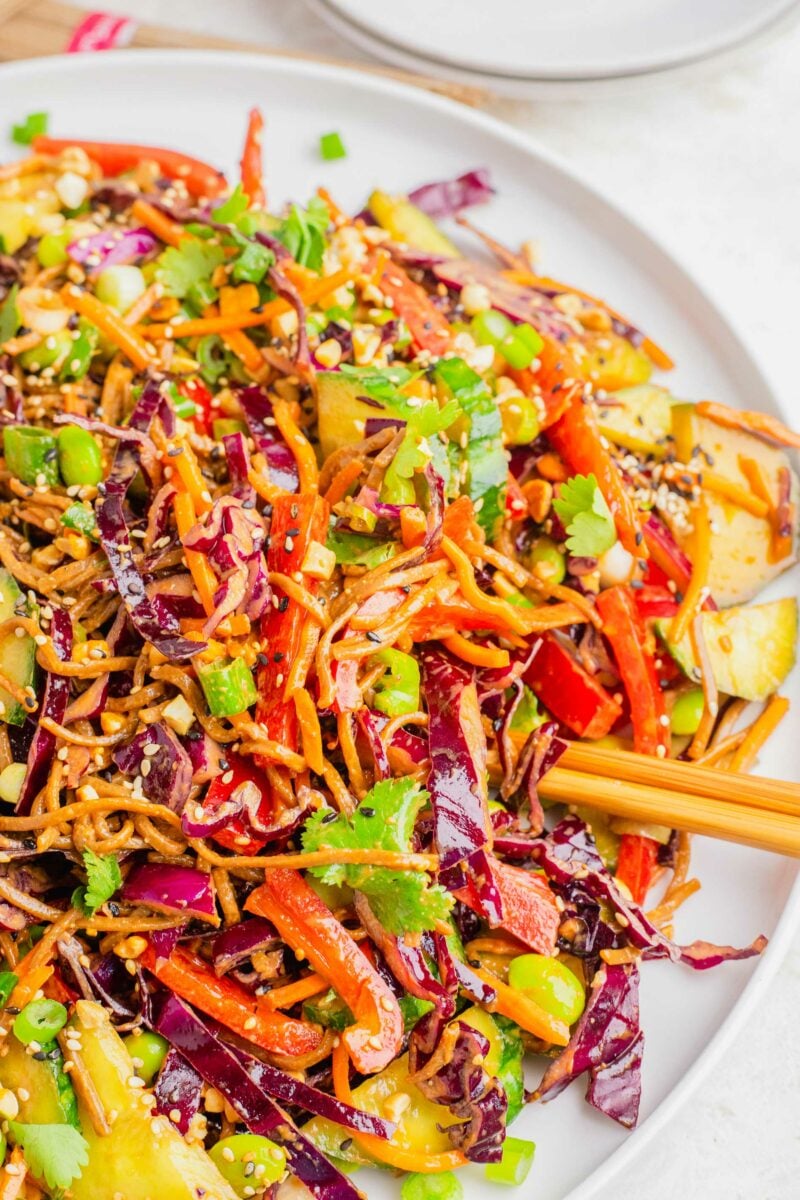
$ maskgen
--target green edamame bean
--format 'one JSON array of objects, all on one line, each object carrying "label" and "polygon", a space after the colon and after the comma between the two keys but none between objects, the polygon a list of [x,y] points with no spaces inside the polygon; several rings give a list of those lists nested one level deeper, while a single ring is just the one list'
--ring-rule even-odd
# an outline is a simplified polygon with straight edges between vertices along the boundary
[{"label": "green edamame bean", "polygon": [[696,688],[681,693],[676,699],[671,714],[671,729],[674,734],[687,736],[695,734],[698,730],[704,709],[704,697],[702,689]]},{"label": "green edamame bean", "polygon": [[564,579],[566,572],[566,564],[565,557],[554,542],[550,538],[543,537],[538,539],[531,549],[528,556],[531,570],[546,582],[552,584],[560,584]]},{"label": "green edamame bean", "polygon": [[133,1034],[127,1037],[124,1041],[132,1060],[134,1068],[138,1077],[144,1080],[145,1084],[150,1084],[160,1070],[169,1048],[168,1042],[161,1036],[150,1031],[144,1031],[137,1035]]},{"label": "green edamame bean", "polygon": [[498,401],[505,442],[512,445],[524,445],[534,441],[539,431],[539,421],[536,409],[530,398],[521,393],[512,393],[507,398],[502,395],[498,396]]},{"label": "green edamame bean", "polygon": [[96,485],[103,479],[102,456],[100,447],[91,433],[77,426],[67,426],[60,430],[58,436],[58,459],[61,475],[67,486],[80,485]]},{"label": "green edamame bean", "polygon": [[538,954],[526,954],[513,959],[509,967],[509,986],[527,994],[547,1012],[571,1025],[580,1017],[585,1005],[585,995],[584,988],[575,974],[558,959]]},{"label": "green edamame bean", "polygon": [[241,1133],[224,1138],[217,1142],[208,1153],[223,1176],[239,1195],[244,1197],[262,1191],[270,1184],[279,1180],[285,1171],[286,1157],[284,1150],[275,1143],[262,1136],[250,1133]]}]

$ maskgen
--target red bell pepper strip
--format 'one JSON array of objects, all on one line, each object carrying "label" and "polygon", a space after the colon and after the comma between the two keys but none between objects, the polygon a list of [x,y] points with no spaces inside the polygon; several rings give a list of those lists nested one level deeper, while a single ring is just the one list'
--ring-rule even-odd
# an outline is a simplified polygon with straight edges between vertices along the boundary
[{"label": "red bell pepper strip", "polygon": [[271,1053],[291,1057],[306,1056],[319,1048],[324,1035],[320,1027],[287,1016],[266,1006],[262,999],[234,980],[218,976],[204,960],[181,945],[176,946],[167,958],[159,958],[149,944],[139,961],[167,988],[244,1039]]},{"label": "red bell pepper strip", "polygon": [[[243,758],[226,749],[225,753],[226,769],[211,782],[203,802],[203,810],[212,814],[244,783],[252,783],[260,790],[262,799],[258,809],[259,819],[268,824],[272,815],[271,796],[268,782],[262,770],[250,759]],[[265,844],[265,840],[251,836],[246,818],[240,815],[232,818],[225,828],[212,835],[214,840],[225,848],[241,855],[255,855]]]},{"label": "red bell pepper strip", "polygon": [[489,613],[477,611],[469,605],[451,601],[447,603],[433,603],[413,617],[409,625],[409,632],[414,641],[438,640],[466,630],[490,630],[503,633],[509,633],[509,627],[502,617]]},{"label": "red bell pepper strip", "polygon": [[665,714],[664,695],[659,687],[653,655],[648,648],[648,635],[637,610],[632,590],[626,586],[618,585],[599,592],[596,599],[597,608],[603,620],[603,633],[609,642],[629,703],[634,736],[634,748],[638,753],[666,755],[669,751],[670,739],[669,721]]},{"label": "red bell pepper strip", "polygon": [[676,614],[678,607],[674,594],[666,587],[655,584],[644,584],[641,588],[635,589],[635,601],[637,610],[642,620],[671,617]]},{"label": "red bell pepper strip", "polygon": [[577,660],[557,634],[544,633],[539,649],[522,677],[548,710],[560,721],[580,737],[596,739],[606,736],[622,715],[622,708],[610,694]]},{"label": "red bell pepper strip", "polygon": [[[561,917],[553,894],[542,876],[501,862],[487,855],[493,881],[500,894],[502,904],[503,918],[499,926],[538,954],[553,955]],[[470,883],[468,887],[455,893],[456,897],[482,916],[484,910],[474,884]]]},{"label": "red bell pepper strip", "polygon": [[628,887],[634,900],[639,904],[643,904],[658,871],[658,857],[659,843],[652,839],[643,835],[623,834],[620,843],[616,876]]},{"label": "red bell pepper strip", "polygon": [[[273,603],[262,618],[260,631],[267,662],[260,666],[257,677],[259,697],[256,709],[256,721],[264,725],[268,737],[293,750],[297,750],[298,736],[295,704],[284,697],[284,682],[293,661],[300,650],[303,632],[308,616],[302,605],[287,596],[276,596],[277,606]],[[276,498],[273,505],[267,563],[269,571],[292,575],[300,570],[311,541],[325,542],[328,522],[328,506],[322,497],[312,494],[285,493]],[[316,590],[316,581],[308,576],[303,583],[312,593]]]},{"label": "red bell pepper strip", "polygon": [[251,894],[245,905],[247,910],[271,920],[283,939],[296,952],[302,952],[314,970],[329,982],[353,1013],[356,1022],[341,1034],[357,1070],[368,1075],[380,1071],[396,1057],[402,1047],[403,1021],[396,997],[351,936],[297,871],[285,869],[267,870],[264,884]]},{"label": "red bell pepper strip", "polygon": [[212,404],[213,397],[210,391],[200,379],[194,378],[183,378],[177,384],[177,389],[180,395],[196,405],[196,412],[192,418],[197,434],[208,436],[212,435],[214,410]]},{"label": "red bell pepper strip", "polygon": [[540,427],[547,429],[563,416],[576,393],[583,389],[583,378],[580,368],[568,347],[539,330],[543,345],[537,356],[540,365],[535,372],[530,368],[516,369],[507,368],[506,372],[528,397],[538,391],[544,410]]},{"label": "red bell pepper strip", "polygon": [[592,407],[580,398],[573,398],[564,414],[548,430],[548,439],[572,472],[584,475],[594,474],[613,517],[619,539],[627,550],[638,557],[647,556],[640,534],[640,522],[633,502],[615,462],[603,444]]},{"label": "red bell pepper strip", "polygon": [[56,139],[43,134],[33,138],[32,147],[37,154],[56,155],[71,147],[82,148],[91,160],[97,163],[106,176],[113,177],[133,169],[143,160],[154,160],[166,177],[183,182],[191,195],[197,197],[216,197],[226,190],[227,184],[224,174],[198,159],[169,149],[133,144],[91,141],[71,138]]},{"label": "red bell pepper strip", "polygon": [[252,206],[264,207],[265,195],[263,184],[262,140],[264,121],[259,109],[255,106],[250,112],[246,137],[240,164],[240,175],[242,188]]},{"label": "red bell pepper strip", "polygon": [[452,333],[450,325],[442,311],[435,306],[427,292],[419,285],[410,279],[406,272],[394,262],[389,262],[383,266],[378,281],[378,286],[386,298],[391,300],[394,315],[406,322],[415,350],[427,350],[439,357],[449,348]]}]

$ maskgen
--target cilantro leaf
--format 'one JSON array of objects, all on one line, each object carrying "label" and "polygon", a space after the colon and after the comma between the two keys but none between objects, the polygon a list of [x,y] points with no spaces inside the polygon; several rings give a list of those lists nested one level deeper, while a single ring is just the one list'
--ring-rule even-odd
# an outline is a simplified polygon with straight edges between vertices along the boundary
[{"label": "cilantro leaf", "polygon": [[540,710],[537,697],[527,685],[523,685],[523,693],[514,711],[510,724],[510,729],[527,735],[540,726],[548,719]]},{"label": "cilantro leaf", "polygon": [[315,271],[320,271],[326,244],[324,236],[330,222],[330,214],[326,204],[318,197],[312,197],[305,209],[296,204],[291,205],[289,214],[276,231],[276,235],[297,262]]},{"label": "cilantro leaf", "polygon": [[193,238],[184,238],[179,247],[168,247],[158,259],[157,278],[163,285],[167,294],[181,299],[185,297],[193,286],[210,279],[215,269],[225,261],[225,254],[222,246]]},{"label": "cilantro leaf", "polygon": [[112,897],[122,884],[122,878],[117,860],[114,855],[99,856],[89,848],[82,852],[87,876],[87,884],[76,889],[72,898],[73,904],[91,916],[108,900]]},{"label": "cilantro leaf", "polygon": [[48,1188],[52,1190],[68,1188],[75,1178],[79,1177],[89,1160],[88,1145],[81,1133],[70,1125],[62,1124],[24,1124],[11,1121],[9,1128],[13,1139],[22,1149],[27,1163],[34,1176],[45,1181]]},{"label": "cilantro leaf", "polygon": [[617,539],[614,520],[593,473],[588,476],[576,475],[561,486],[559,497],[553,501],[553,507],[568,532],[567,545],[572,554],[581,557],[598,557],[613,546]]},{"label": "cilantro leaf", "polygon": [[[413,780],[403,778],[380,781],[373,787],[352,815],[339,814],[331,821],[330,810],[318,810],[307,822],[302,838],[304,851],[359,848],[408,852],[417,815],[428,799],[428,794]],[[326,883],[336,885],[347,884],[367,896],[375,914],[391,933],[418,932],[435,927],[436,923],[447,918],[452,905],[452,898],[441,886],[432,884],[427,874],[351,864],[336,864],[312,869],[312,874]]]}]

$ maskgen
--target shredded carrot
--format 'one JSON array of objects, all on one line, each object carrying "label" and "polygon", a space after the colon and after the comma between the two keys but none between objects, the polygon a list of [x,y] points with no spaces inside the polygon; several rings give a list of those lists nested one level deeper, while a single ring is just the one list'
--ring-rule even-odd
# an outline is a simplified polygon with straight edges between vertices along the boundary
[{"label": "shredded carrot", "polygon": [[410,548],[423,544],[427,530],[427,520],[423,510],[413,505],[406,505],[401,508],[400,519],[400,525],[401,539],[405,548]]},{"label": "shredded carrot", "polygon": [[154,308],[161,300],[164,286],[158,282],[151,283],[138,299],[124,315],[123,320],[126,325],[131,326],[138,325]]},{"label": "shredded carrot", "polygon": [[296,690],[305,688],[308,673],[313,663],[322,632],[322,627],[313,621],[308,621],[303,629],[297,651],[290,665],[284,689],[284,699],[288,701]]},{"label": "shredded carrot", "polygon": [[[214,596],[218,588],[218,583],[206,557],[198,552],[188,549],[184,549],[186,561],[206,613],[210,616],[215,612]],[[178,533],[182,539],[196,523],[196,513],[190,493],[179,489],[173,501]]]},{"label": "shredded carrot", "polygon": [[274,315],[270,310],[273,304],[278,301],[265,305],[260,313],[248,312],[222,316],[215,314],[173,323],[158,323],[137,327],[136,332],[154,340],[166,339],[179,339],[191,337],[201,337],[211,334],[222,334],[264,325],[269,316]]},{"label": "shredded carrot", "polygon": [[288,403],[284,400],[276,398],[273,402],[273,413],[278,429],[295,457],[298,470],[300,493],[316,491],[318,485],[319,473],[315,454],[311,444],[292,419]]},{"label": "shredded carrot", "polygon": [[[282,490],[275,485],[271,484],[262,472],[252,468],[248,473],[248,481],[257,493],[260,498],[271,504]],[[268,468],[265,463],[265,469],[268,470]]]},{"label": "shredded carrot", "polygon": [[188,236],[185,229],[156,208],[143,199],[136,199],[131,207],[131,217],[149,230],[165,244],[176,248],[184,238]]},{"label": "shredded carrot", "polygon": [[265,361],[255,344],[241,331],[232,330],[221,335],[224,343],[243,363],[247,369],[256,378],[265,371]]},{"label": "shredded carrot", "polygon": [[497,993],[495,1003],[484,1005],[489,1012],[498,1012],[514,1021],[522,1028],[549,1043],[564,1046],[569,1042],[569,1029],[567,1025],[545,1010],[526,994],[508,986],[491,972],[481,967],[471,967],[474,973]]},{"label": "shredded carrot", "polygon": [[167,452],[167,456],[164,461],[168,465],[174,467],[180,477],[183,486],[191,497],[195,512],[198,517],[209,511],[211,507],[210,495],[207,484],[202,475],[195,455],[185,438],[175,438],[170,444],[170,451],[181,450],[178,454]]},{"label": "shredded carrot", "polygon": [[736,751],[730,765],[730,770],[734,772],[745,772],[750,770],[754,764],[760,749],[789,710],[790,702],[787,698],[776,695],[771,698],[765,709],[749,729],[744,739]]},{"label": "shredded carrot", "polygon": [[693,509],[694,527],[692,538],[692,573],[681,604],[671,624],[670,631],[670,640],[674,643],[679,643],[688,631],[691,623],[703,604],[710,565],[711,541],[711,532],[707,509],[701,500]]},{"label": "shredded carrot", "polygon": [[791,554],[793,547],[793,540],[791,530],[787,533],[782,532],[779,510],[774,500],[760,463],[755,459],[740,455],[738,460],[740,469],[747,479],[753,492],[764,501],[768,508],[767,519],[770,525],[771,535],[769,558],[771,562],[779,562]]},{"label": "shredded carrot", "polygon": [[464,599],[479,611],[490,613],[501,618],[512,631],[524,635],[529,631],[529,624],[522,615],[523,611],[496,597],[492,597],[481,591],[476,582],[472,565],[466,554],[448,536],[442,539],[442,548],[454,567]]},{"label": "shredded carrot", "polygon": [[695,662],[699,665],[704,701],[704,706],[700,722],[688,750],[689,759],[695,760],[705,753],[716,724],[719,712],[718,690],[712,667],[704,634],[702,616],[698,611],[690,626],[690,636]]},{"label": "shredded carrot", "polygon": [[[458,1150],[446,1151],[436,1154],[422,1154],[418,1151],[403,1148],[370,1134],[364,1134],[349,1130],[348,1134],[373,1158],[395,1169],[422,1174],[434,1174],[457,1169],[465,1165],[467,1160]],[[332,1071],[335,1095],[340,1101],[354,1107],[358,1107],[358,1100],[353,1096],[349,1080],[349,1054],[346,1044],[340,1039],[334,1047],[332,1054]]]},{"label": "shredded carrot", "polygon": [[143,371],[155,364],[156,360],[148,348],[143,338],[137,331],[126,326],[122,318],[88,291],[84,291],[72,284],[66,284],[61,290],[60,294],[68,307],[86,318],[119,347],[119,348],[137,369]]},{"label": "shredded carrot", "polygon": [[352,272],[349,268],[343,268],[328,276],[316,277],[301,290],[302,299],[307,304],[315,304],[322,300],[330,294],[354,280]]},{"label": "shredded carrot", "polygon": [[[525,286],[571,293],[603,309],[612,317],[626,324],[630,324],[627,319],[602,300],[589,293],[546,276],[539,276],[531,272],[511,270],[502,273],[508,278]],[[642,348],[654,364],[661,370],[670,370],[674,368],[674,361],[662,348],[649,337],[645,337],[642,342]]]},{"label": "shredded carrot", "polygon": [[331,507],[345,497],[349,489],[362,473],[364,465],[357,459],[353,459],[336,472],[325,494],[325,498]]},{"label": "shredded carrot", "polygon": [[736,410],[718,402],[702,401],[696,405],[696,413],[726,428],[735,429],[751,434],[778,445],[796,448],[800,448],[800,434],[795,433],[776,418],[758,411]]},{"label": "shredded carrot", "polygon": [[33,331],[29,331],[11,339],[0,345],[0,351],[13,357],[38,347],[44,340],[43,336]]},{"label": "shredded carrot", "polygon": [[285,1009],[327,990],[329,986],[326,980],[318,974],[312,973],[307,976],[288,984],[272,989],[262,997],[262,1003],[269,1009]]},{"label": "shredded carrot", "polygon": [[314,700],[308,690],[303,686],[294,691],[293,696],[300,732],[303,756],[311,769],[318,774],[322,774],[324,767],[324,755],[319,718]]},{"label": "shredded carrot", "polygon": [[0,1175],[0,1200],[19,1200],[26,1192],[27,1186],[28,1168],[22,1150],[15,1146],[11,1153],[7,1166],[14,1170],[1,1170]]},{"label": "shredded carrot", "polygon": [[330,624],[330,616],[303,584],[291,577],[281,572],[269,572],[268,578],[271,586],[277,586],[288,596],[306,609],[310,616],[320,627],[325,628]]},{"label": "shredded carrot", "polygon": [[330,214],[331,220],[335,225],[346,224],[350,224],[350,218],[341,208],[333,198],[327,188],[321,186],[317,188],[317,195],[327,206]]},{"label": "shredded carrot", "polygon": [[475,643],[457,632],[444,639],[444,644],[449,651],[462,660],[476,666],[488,668],[506,668],[510,662],[510,657],[508,651],[492,646]]},{"label": "shredded carrot", "polygon": [[768,519],[769,513],[769,505],[763,498],[746,490],[742,486],[715,473],[702,471],[702,485],[711,492],[722,497],[741,509],[749,512],[756,517]]}]

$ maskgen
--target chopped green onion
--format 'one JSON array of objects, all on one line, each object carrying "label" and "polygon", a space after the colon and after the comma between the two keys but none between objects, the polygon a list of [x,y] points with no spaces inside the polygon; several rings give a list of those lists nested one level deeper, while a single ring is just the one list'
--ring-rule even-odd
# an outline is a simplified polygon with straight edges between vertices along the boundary
[{"label": "chopped green onion", "polygon": [[527,558],[530,569],[546,583],[556,585],[562,582],[566,574],[566,561],[564,555],[552,539],[545,537],[540,537],[534,544],[528,553]]},{"label": "chopped green onion", "polygon": [[236,1134],[220,1139],[209,1152],[209,1156],[227,1181],[240,1196],[247,1197],[255,1194],[254,1181],[261,1191],[266,1184],[272,1184],[281,1178],[286,1168],[286,1154],[282,1147],[262,1135],[246,1132]]},{"label": "chopped green onion", "polygon": [[341,135],[337,132],[331,132],[320,137],[320,153],[323,160],[330,161],[344,158],[348,155],[342,140]]},{"label": "chopped green onion", "polygon": [[48,127],[49,115],[45,112],[35,112],[28,115],[22,123],[13,125],[11,135],[12,139],[16,144],[26,146],[30,145],[36,136],[46,134]]},{"label": "chopped green onion", "polygon": [[213,385],[227,370],[227,361],[224,345],[219,335],[214,334],[202,338],[198,344],[195,355],[200,367],[200,374],[204,382],[209,385]]},{"label": "chopped green onion", "polygon": [[56,266],[66,262],[68,258],[66,247],[72,241],[73,235],[72,231],[66,229],[58,233],[46,233],[39,240],[36,253],[41,266],[45,268]]},{"label": "chopped green onion", "polygon": [[95,513],[91,508],[81,502],[75,502],[60,517],[61,524],[68,528],[91,538],[97,541],[97,530]]},{"label": "chopped green onion", "polygon": [[215,221],[224,224],[234,224],[246,211],[248,207],[248,198],[242,188],[241,184],[237,184],[230,196],[220,205],[212,210],[212,214]]},{"label": "chopped green onion", "polygon": [[491,345],[497,348],[506,337],[514,330],[511,321],[501,312],[489,309],[479,312],[473,316],[471,323],[471,329],[476,341],[481,345]]},{"label": "chopped green onion", "polygon": [[438,1174],[411,1174],[406,1176],[401,1187],[401,1200],[460,1200],[463,1196],[463,1186],[454,1173],[449,1171]]},{"label": "chopped green onion", "polygon": [[526,1180],[534,1161],[536,1145],[531,1141],[506,1136],[503,1146],[503,1156],[500,1162],[487,1165],[485,1169],[486,1179],[490,1182],[512,1187],[520,1186]]},{"label": "chopped green onion", "polygon": [[0,1009],[5,1007],[18,981],[18,977],[15,973],[8,971],[4,971],[0,973]]},{"label": "chopped green onion", "polygon": [[531,399],[522,393],[513,392],[509,394],[501,394],[497,396],[505,442],[512,445],[526,445],[532,442],[538,434],[540,426],[537,411]]},{"label": "chopped green onion", "polygon": [[19,328],[21,323],[17,307],[17,297],[19,290],[19,284],[15,283],[10,289],[2,304],[0,304],[0,345],[12,338]]},{"label": "chopped green onion", "polygon": [[218,717],[232,716],[244,711],[257,701],[257,692],[251,671],[241,657],[233,660],[218,659],[207,664],[198,664],[196,669],[211,715]]},{"label": "chopped green onion", "polygon": [[412,656],[394,649],[384,649],[371,657],[370,663],[386,666],[386,671],[374,684],[374,707],[388,716],[393,717],[418,711],[420,707],[420,670],[417,660]]},{"label": "chopped green onion", "polygon": [[76,381],[82,379],[88,371],[92,356],[97,348],[98,340],[97,330],[88,322],[81,320],[78,327],[78,337],[72,342],[72,347],[63,364],[59,373],[59,380],[63,382]]},{"label": "chopped green onion", "polygon": [[58,1001],[43,998],[32,1001],[23,1008],[14,1020],[13,1031],[18,1040],[26,1045],[34,1041],[40,1044],[52,1041],[60,1030],[66,1025],[68,1017],[67,1009]]},{"label": "chopped green onion", "polygon": [[57,459],[58,455],[56,439],[48,430],[33,426],[8,426],[3,433],[4,451],[6,466],[13,476],[32,487],[43,483],[48,486],[57,486],[60,481]]},{"label": "chopped green onion", "polygon": [[88,431],[77,426],[65,426],[58,433],[58,462],[62,477],[67,486],[95,486],[103,480],[102,451],[95,437]]},{"label": "chopped green onion", "polygon": [[33,373],[62,363],[72,350],[73,340],[69,330],[64,329],[46,337],[39,345],[20,354],[17,361],[24,371]]},{"label": "chopped green onion", "polygon": [[176,384],[172,383],[169,386],[169,395],[173,410],[176,416],[181,419],[188,419],[194,416],[197,412],[197,404],[190,398],[182,394]]}]

